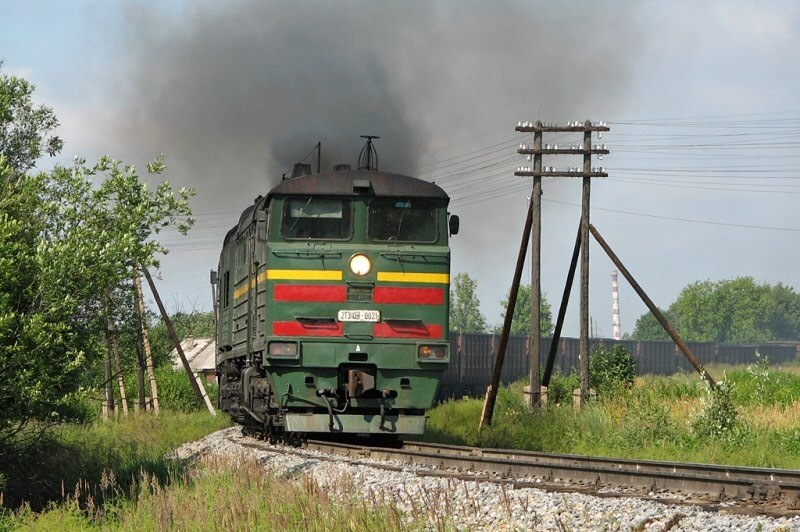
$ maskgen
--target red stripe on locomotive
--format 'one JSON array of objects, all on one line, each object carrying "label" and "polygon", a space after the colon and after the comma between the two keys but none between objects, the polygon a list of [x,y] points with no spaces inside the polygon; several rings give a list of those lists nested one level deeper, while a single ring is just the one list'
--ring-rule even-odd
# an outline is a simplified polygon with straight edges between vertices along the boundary
[{"label": "red stripe on locomotive", "polygon": [[440,305],[444,303],[444,290],[440,288],[408,288],[386,287],[375,287],[373,291],[373,300],[375,303],[398,304]]},{"label": "red stripe on locomotive", "polygon": [[381,322],[374,325],[373,335],[377,338],[429,338],[431,339],[442,338],[442,326],[438,325],[418,323],[399,323]]},{"label": "red stripe on locomotive", "polygon": [[332,322],[316,323],[302,323],[298,321],[277,321],[272,324],[273,335],[280,336],[316,336],[331,337],[342,336],[343,332],[343,327],[341,323]]},{"label": "red stripe on locomotive", "polygon": [[274,288],[274,301],[281,301],[304,302],[345,302],[347,298],[347,291],[346,286],[330,285],[307,285],[277,284]]}]

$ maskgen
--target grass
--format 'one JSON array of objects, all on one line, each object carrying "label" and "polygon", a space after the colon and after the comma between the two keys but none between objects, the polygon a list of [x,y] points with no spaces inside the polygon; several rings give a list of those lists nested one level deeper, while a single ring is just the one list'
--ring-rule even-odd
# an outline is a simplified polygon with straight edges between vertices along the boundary
[{"label": "grass", "polygon": [[[116,421],[63,427],[18,456],[4,448],[0,468],[8,483],[2,501],[9,510],[0,511],[0,530],[162,530],[173,529],[346,530],[452,528],[446,517],[447,496],[404,501],[403,508],[379,495],[359,497],[359,482],[346,476],[323,485],[304,475],[277,476],[245,456],[226,460],[204,457],[190,467],[165,458],[169,450],[228,425],[226,416],[209,417],[205,412],[182,413],[168,412],[159,417],[138,415]],[[689,461],[800,469],[800,372],[773,368],[761,363],[745,367],[710,368],[717,380],[725,382],[725,393],[710,394],[696,375],[637,378],[632,386],[610,386],[607,392],[578,411],[571,406],[571,391],[577,384],[576,376],[555,376],[550,388],[550,405],[538,411],[530,411],[522,401],[523,381],[500,389],[493,426],[477,431],[483,400],[468,398],[448,401],[431,410],[426,439],[449,443],[621,457]]]},{"label": "grass", "polygon": [[166,459],[165,454],[185,442],[192,441],[230,424],[227,416],[219,415],[212,417],[206,412],[183,413],[163,411],[160,416],[134,415],[114,421],[105,422],[99,421],[84,425],[65,425],[47,433],[32,446],[24,449],[4,449],[0,457],[0,470],[5,478],[3,497],[4,506],[14,508],[25,502],[34,509],[41,509],[50,502],[61,500],[80,482],[89,487],[98,485],[107,471],[113,471],[117,482],[123,486],[130,485],[143,471],[166,480],[178,465]]},{"label": "grass", "polygon": [[[468,398],[448,401],[431,410],[426,440],[456,444],[512,448],[604,456],[683,461],[800,469],[800,375],[797,371],[770,368],[764,362],[746,367],[711,368],[711,372],[725,382],[726,394],[710,394],[698,376],[686,374],[667,377],[648,376],[635,379],[633,387],[618,387],[579,410],[574,409],[567,393],[560,393],[560,402],[533,413],[522,403],[522,381],[500,389],[492,427],[477,431],[483,400]],[[575,386],[577,379],[573,376],[556,376],[550,390]]]},{"label": "grass", "polygon": [[229,425],[228,417],[220,415],[213,417],[204,412],[163,412],[159,417],[142,415],[81,426],[66,426],[49,435],[26,453],[23,460],[13,464],[6,452],[2,471],[7,474],[7,490],[0,494],[0,530],[265,530],[396,530],[421,529],[430,522],[438,529],[449,529],[445,516],[432,511],[421,501],[409,500],[402,511],[395,503],[375,494],[365,499],[359,496],[360,488],[356,480],[348,476],[337,477],[324,486],[303,474],[279,476],[267,471],[260,463],[245,455],[225,459],[205,456],[189,464],[168,459],[169,452],[181,445]]},{"label": "grass", "polygon": [[111,481],[106,481],[103,491],[108,502],[98,504],[86,494],[77,492],[62,504],[40,513],[23,510],[6,519],[7,525],[26,530],[52,530],[56,528],[72,530],[206,530],[329,531],[421,529],[422,516],[406,515],[393,504],[376,498],[370,500],[355,496],[360,490],[352,477],[336,478],[335,490],[322,485],[305,475],[282,477],[269,472],[256,461],[242,456],[227,459],[204,457],[192,469],[172,477],[167,484],[144,472],[126,491]]}]

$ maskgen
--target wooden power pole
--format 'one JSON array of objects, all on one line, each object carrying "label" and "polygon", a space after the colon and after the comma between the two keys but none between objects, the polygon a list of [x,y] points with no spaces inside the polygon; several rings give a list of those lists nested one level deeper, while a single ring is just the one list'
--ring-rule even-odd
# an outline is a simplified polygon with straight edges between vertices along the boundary
[{"label": "wooden power pole", "polygon": [[[530,156],[534,165],[517,168],[514,176],[533,177],[533,223],[531,237],[532,269],[531,304],[532,308],[530,354],[530,388],[528,403],[532,406],[538,405],[541,392],[539,374],[541,344],[539,315],[541,306],[540,269],[541,233],[541,178],[545,176],[552,177],[581,177],[583,184],[581,226],[581,244],[580,361],[581,378],[580,399],[582,405],[588,396],[588,356],[589,348],[588,284],[589,262],[588,245],[589,229],[590,185],[592,177],[608,177],[602,168],[596,169],[591,166],[591,155],[604,155],[609,152],[604,146],[592,145],[592,133],[597,132],[599,136],[610,129],[604,123],[580,122],[568,122],[566,127],[537,122],[518,123],[516,131],[534,134],[534,145],[521,144],[517,152]],[[542,166],[542,155],[582,155],[582,166],[573,166],[565,170]],[[543,133],[583,133],[582,143],[569,145],[547,144],[542,147],[542,137]]]},{"label": "wooden power pole", "polygon": [[168,315],[161,299],[150,274],[146,267],[142,271],[146,279],[163,319],[169,334],[171,338],[185,370],[190,384],[199,400],[204,403],[212,415],[216,415],[216,411],[210,401],[205,390],[198,381],[197,377],[192,370],[187,358],[186,357],[171,320]]},{"label": "wooden power pole", "polygon": [[509,295],[500,341],[495,355],[495,359],[491,381],[487,389],[479,426],[479,430],[485,425],[492,425],[493,412],[500,383],[501,373],[513,318],[515,311],[520,282],[531,231],[533,207],[532,200],[529,206],[516,266]]}]

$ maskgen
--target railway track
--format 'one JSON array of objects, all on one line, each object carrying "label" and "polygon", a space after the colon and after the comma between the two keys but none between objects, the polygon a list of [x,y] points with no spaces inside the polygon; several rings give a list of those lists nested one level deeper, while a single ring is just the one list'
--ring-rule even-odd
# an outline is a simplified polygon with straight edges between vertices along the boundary
[{"label": "railway track", "polygon": [[669,492],[668,502],[699,505],[711,509],[776,516],[800,515],[800,471],[644,460],[614,459],[524,451],[476,448],[416,442],[404,442],[401,447],[395,448],[320,440],[307,440],[304,444],[306,448],[356,459],[368,459],[399,462],[405,465],[432,468],[429,474],[509,484],[513,488],[533,487],[558,491],[581,491],[602,496],[633,496],[663,500],[658,494]]}]

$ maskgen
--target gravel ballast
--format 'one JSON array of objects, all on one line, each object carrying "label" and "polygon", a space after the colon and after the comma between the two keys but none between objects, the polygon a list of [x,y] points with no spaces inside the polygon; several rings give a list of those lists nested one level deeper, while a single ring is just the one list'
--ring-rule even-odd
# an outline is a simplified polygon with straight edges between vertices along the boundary
[{"label": "gravel ballast", "polygon": [[240,427],[232,427],[212,434],[200,440],[183,445],[176,452],[176,457],[183,460],[206,456],[237,458],[244,455],[259,462],[273,474],[285,476],[307,474],[325,489],[335,492],[340,485],[361,486],[360,495],[370,501],[384,501],[392,503],[410,516],[424,516],[434,529],[446,521],[461,530],[632,530],[712,531],[733,530],[751,531],[800,530],[800,517],[784,518],[736,515],[725,512],[710,512],[694,506],[668,504],[628,497],[599,497],[578,493],[560,493],[531,488],[514,489],[494,483],[458,480],[452,478],[417,475],[426,468],[403,466],[399,472],[371,466],[370,460],[360,459],[356,460],[305,449],[289,449],[258,442],[260,448],[256,449],[242,444],[257,441],[242,435]]}]

